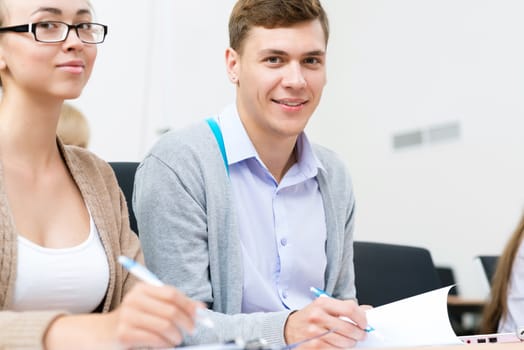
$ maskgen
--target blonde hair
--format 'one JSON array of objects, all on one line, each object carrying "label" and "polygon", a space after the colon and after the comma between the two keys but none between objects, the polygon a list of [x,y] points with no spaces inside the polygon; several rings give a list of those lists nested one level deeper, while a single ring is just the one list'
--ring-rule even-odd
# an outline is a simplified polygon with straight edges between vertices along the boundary
[{"label": "blonde hair", "polygon": [[512,271],[512,267],[519,247],[522,243],[524,238],[524,215],[517,226],[513,234],[507,243],[504,250],[500,256],[497,263],[497,267],[492,282],[490,302],[485,307],[480,328],[482,333],[493,333],[497,332],[499,321],[507,315],[508,311],[507,299],[508,285]]},{"label": "blonde hair", "polygon": [[90,133],[89,126],[86,118],[79,110],[70,104],[64,102],[61,112],[57,128],[57,135],[65,145],[73,145],[85,148],[87,148],[89,143]]}]

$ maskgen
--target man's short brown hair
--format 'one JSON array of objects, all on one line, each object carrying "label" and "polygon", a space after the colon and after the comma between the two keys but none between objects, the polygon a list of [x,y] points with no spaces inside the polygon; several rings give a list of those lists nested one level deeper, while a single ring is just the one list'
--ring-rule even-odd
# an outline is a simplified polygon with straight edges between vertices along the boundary
[{"label": "man's short brown hair", "polygon": [[316,20],[320,20],[325,36],[325,40],[327,45],[329,34],[329,25],[327,16],[319,0],[238,0],[231,13],[229,21],[229,33],[230,47],[236,51],[241,53],[243,43],[249,31],[252,27],[259,26],[266,28],[288,27],[301,22]]}]

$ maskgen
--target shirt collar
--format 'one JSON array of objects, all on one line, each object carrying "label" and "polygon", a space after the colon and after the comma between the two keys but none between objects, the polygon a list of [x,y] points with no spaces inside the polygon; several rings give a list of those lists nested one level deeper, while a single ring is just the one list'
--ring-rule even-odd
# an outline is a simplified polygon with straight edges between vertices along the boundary
[{"label": "shirt collar", "polygon": [[[218,120],[222,133],[229,166],[247,159],[256,158],[262,164],[263,164],[242,123],[238,114],[238,110],[234,104],[230,104],[218,115]],[[307,177],[315,177],[319,169],[325,170],[322,164],[314,153],[312,145],[304,132],[302,132],[297,139],[297,153],[298,157],[296,166],[301,173]]]},{"label": "shirt collar", "polygon": [[303,131],[299,136],[297,140],[297,156],[298,154],[297,164],[300,171],[302,173],[307,177],[313,177],[317,175],[319,169],[324,170],[323,165],[315,154],[312,145],[309,140],[306,134]]},{"label": "shirt collar", "polygon": [[218,116],[218,121],[224,140],[224,144],[229,165],[237,163],[250,158],[257,157],[257,152],[245,130],[235,105],[231,104],[224,109]]}]

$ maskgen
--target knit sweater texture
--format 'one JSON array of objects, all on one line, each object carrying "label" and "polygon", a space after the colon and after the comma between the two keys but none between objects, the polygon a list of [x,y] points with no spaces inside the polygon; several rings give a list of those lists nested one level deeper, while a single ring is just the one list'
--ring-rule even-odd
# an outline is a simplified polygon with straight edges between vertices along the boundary
[{"label": "knit sweater texture", "polygon": [[[63,146],[59,141],[59,147],[68,169],[77,185],[86,204],[90,211],[98,231],[107,256],[110,273],[109,283],[101,309],[102,312],[108,312],[116,308],[120,303],[124,294],[129,290],[136,280],[115,262],[118,255],[125,255],[143,262],[143,257],[136,234],[130,229],[126,202],[111,167],[107,163],[85,149],[72,146]],[[0,164],[0,349],[39,349],[43,347],[43,337],[49,326],[60,315],[68,314],[66,310],[52,310],[33,312],[16,312],[10,311],[15,286],[17,266],[17,239],[18,235],[8,201],[1,161]]]},{"label": "knit sweater texture", "polygon": [[[212,311],[208,313],[216,325],[212,331],[199,326],[194,336],[185,338],[185,345],[206,343],[228,340],[240,337],[246,340],[263,338],[273,345],[284,345],[284,325],[291,310],[245,314],[241,313],[243,282],[243,263],[237,221],[231,186],[216,139],[206,123],[202,122],[185,129],[171,132],[163,136],[146,157],[139,167],[136,175],[133,206],[137,220],[146,263],[164,282],[174,285],[193,298],[207,303]],[[350,177],[341,160],[331,151],[315,144],[313,150],[324,168],[319,170],[317,178],[325,210],[327,237],[326,243],[327,267],[325,271],[325,290],[338,299],[355,299],[353,260],[353,247],[354,199]]]}]

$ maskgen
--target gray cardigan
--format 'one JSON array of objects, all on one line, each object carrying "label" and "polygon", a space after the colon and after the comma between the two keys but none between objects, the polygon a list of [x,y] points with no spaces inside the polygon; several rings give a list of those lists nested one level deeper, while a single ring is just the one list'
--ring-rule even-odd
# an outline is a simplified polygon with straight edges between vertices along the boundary
[{"label": "gray cardigan", "polygon": [[[165,282],[176,286],[192,298],[207,303],[211,309],[209,313],[215,324],[214,331],[199,327],[194,335],[184,339],[186,345],[207,343],[228,340],[240,337],[245,340],[263,338],[273,345],[285,345],[283,330],[290,311],[267,312],[241,314],[243,275],[240,244],[230,183],[216,139],[207,124],[202,122],[180,131],[173,131],[163,136],[141,163],[136,174],[133,205],[138,224],[138,228],[147,266]],[[331,151],[315,145],[313,150],[325,169],[320,171],[317,177],[324,204],[327,228],[325,286],[326,291],[339,299],[355,299],[353,261],[353,247],[354,199],[350,177],[341,160]]]}]

